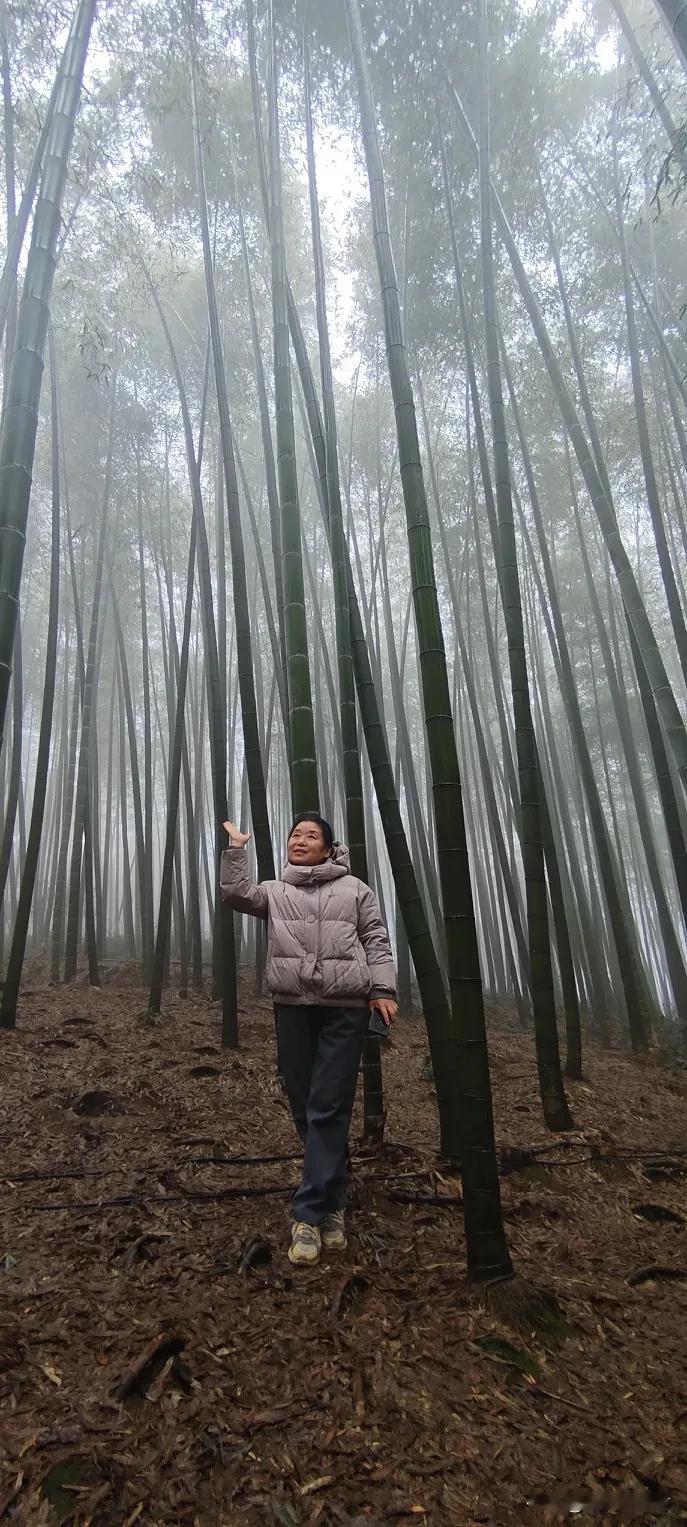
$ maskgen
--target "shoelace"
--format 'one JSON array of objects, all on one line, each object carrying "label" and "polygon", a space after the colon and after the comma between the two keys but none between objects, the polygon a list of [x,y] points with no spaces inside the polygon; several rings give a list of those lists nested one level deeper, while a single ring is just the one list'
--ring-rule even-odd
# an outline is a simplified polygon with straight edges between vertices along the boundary
[{"label": "shoelace", "polygon": [[316,1242],[318,1235],[318,1228],[306,1222],[300,1222],[294,1226],[294,1239]]}]

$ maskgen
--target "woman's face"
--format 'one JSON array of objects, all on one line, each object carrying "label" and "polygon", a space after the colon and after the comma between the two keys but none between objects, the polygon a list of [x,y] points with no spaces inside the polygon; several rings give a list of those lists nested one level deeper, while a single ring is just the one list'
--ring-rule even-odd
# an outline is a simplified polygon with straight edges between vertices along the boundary
[{"label": "woman's face", "polygon": [[289,862],[298,865],[310,866],[322,863],[329,857],[330,853],[323,836],[321,829],[316,823],[306,821],[296,824],[288,840],[287,849]]}]

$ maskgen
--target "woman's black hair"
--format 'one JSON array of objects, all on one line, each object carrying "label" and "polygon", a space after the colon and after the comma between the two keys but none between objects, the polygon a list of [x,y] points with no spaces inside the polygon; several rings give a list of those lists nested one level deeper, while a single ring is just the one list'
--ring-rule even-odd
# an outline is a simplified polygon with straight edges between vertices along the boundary
[{"label": "woman's black hair", "polygon": [[297,815],[294,819],[288,833],[288,841],[292,835],[295,828],[302,822],[311,822],[317,825],[320,829],[327,849],[331,850],[334,844],[334,837],[333,830],[329,822],[316,812],[307,811]]}]

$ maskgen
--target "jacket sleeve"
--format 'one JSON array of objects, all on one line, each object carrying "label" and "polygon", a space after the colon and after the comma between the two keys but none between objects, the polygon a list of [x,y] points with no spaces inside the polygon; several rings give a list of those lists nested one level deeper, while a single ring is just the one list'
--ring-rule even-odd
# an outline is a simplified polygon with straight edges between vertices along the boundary
[{"label": "jacket sleeve", "polygon": [[268,895],[265,883],[253,884],[248,873],[246,849],[239,846],[231,846],[222,852],[220,870],[220,888],[222,900],[228,901],[235,910],[263,918],[267,918],[268,908]]},{"label": "jacket sleeve", "polygon": [[391,947],[376,897],[369,887],[361,883],[361,892],[358,911],[358,935],[364,950],[372,981],[370,996],[396,998],[396,978]]}]

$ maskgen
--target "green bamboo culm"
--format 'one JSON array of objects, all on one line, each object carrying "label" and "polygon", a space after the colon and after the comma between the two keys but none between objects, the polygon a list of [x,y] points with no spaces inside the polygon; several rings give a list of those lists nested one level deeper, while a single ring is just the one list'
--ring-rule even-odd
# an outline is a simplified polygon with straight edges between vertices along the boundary
[{"label": "green bamboo culm", "polygon": [[[353,660],[359,710],[389,862],[418,983],[430,1051],[440,1125],[440,1155],[456,1160],[460,1157],[458,1046],[442,973],[401,814],[381,702],[372,666],[347,546],[344,542]],[[306,409],[314,480],[328,540],[331,546],[331,533],[326,488],[326,458],[322,420],[309,361],[295,307],[291,308],[292,333]]]},{"label": "green bamboo culm", "polygon": [[301,528],[295,448],[290,361],[288,307],[281,182],[277,66],[274,5],[269,1],[269,58],[268,83],[269,129],[269,213],[274,343],[274,380],[277,456],[277,473],[280,507],[287,677],[290,730],[292,803],[294,812],[319,808],[319,798],[301,543]]},{"label": "green bamboo culm", "polygon": [[[345,539],[341,499],[336,415],[327,312],[325,276],[316,170],[307,30],[304,39],[304,71],[306,138],[321,380],[325,454],[326,494],[329,511],[330,541],[334,588],[335,632],[339,687],[339,706],[342,744],[346,829],[352,874],[369,884],[361,758],[358,735]],[[365,1040],[362,1067],[364,1097],[363,1132],[365,1140],[380,1144],[384,1131],[384,1094],[379,1039],[369,1032]]]},{"label": "green bamboo culm", "polygon": [[[620,968],[632,1046],[636,1054],[648,1050],[651,1025],[651,1002],[638,951],[632,936],[632,919],[627,904],[623,905],[618,871],[587,744],[566,634],[556,590],[554,569],[545,535],[541,507],[516,397],[504,348],[504,372],[509,392],[513,418],[519,441],[548,599],[548,610],[544,614],[545,623],[550,630],[550,644],[586,803],[595,846],[601,884],[603,888]],[[526,545],[529,537],[523,520],[523,533]]]},{"label": "green bamboo culm", "polygon": [[355,71],[370,192],[373,233],[384,318],[387,359],[396,419],[399,459],[405,507],[425,722],[428,742],[443,912],[446,931],[451,1009],[460,1061],[459,1117],[468,1273],[472,1281],[484,1283],[512,1276],[513,1270],[504,1231],[500,1199],[483,997],[461,785],[433,557],[429,516],[420,455],[414,402],[404,343],[398,286],[388,224],[383,170],[358,0],[344,0]]},{"label": "green bamboo culm", "polygon": [[352,655],[350,617],[338,456],[338,441],[326,302],[326,295],[314,148],[309,61],[306,41],[304,53],[306,132],[321,381],[326,470],[326,490],[329,513],[335,609],[335,622],[343,760],[347,841],[353,873],[367,881],[367,865],[362,777],[356,714],[355,681]]},{"label": "green bamboo culm", "polygon": [[[420,992],[434,1072],[440,1127],[440,1151],[447,1158],[459,1157],[458,1120],[457,1046],[440,966],[434,946],[400,810],[381,704],[375,682],[346,543],[343,547],[347,579],[353,661],[358,702],[379,813],[399,904],[402,912]],[[306,445],[309,450],[318,501],[331,547],[324,427],[309,358],[296,305],[287,280],[287,308],[290,331],[307,420]],[[252,0],[246,0],[247,36],[256,148],[265,219],[269,231],[267,178],[260,117]]]},{"label": "green bamboo culm", "polygon": [[678,57],[687,76],[687,11],[683,0],[656,0],[656,7],[663,19],[666,27],[672,38]]},{"label": "green bamboo culm", "polygon": [[61,220],[61,210],[86,58],[97,0],[81,0],[75,11],[61,63],[61,83],[45,149],[44,165],[34,218],[0,434],[0,748],[3,740],[19,601],[48,324]]},{"label": "green bamboo culm", "polygon": [[195,515],[192,519],[188,561],[182,642],[176,677],[176,701],[168,777],[166,834],[162,866],[158,917],[147,1012],[160,1014],[165,970],[170,937],[174,857],[178,830],[180,783],[185,728],[184,715],[187,687],[195,573],[197,530]]},{"label": "green bamboo culm", "polygon": [[58,635],[60,564],[60,504],[59,437],[56,368],[53,343],[50,335],[49,354],[50,368],[52,467],[51,546],[48,624],[47,629],[44,683],[35,782],[30,827],[14,929],[0,1008],[0,1028],[14,1029],[30,918],[39,860],[46,801],[55,690]]},{"label": "green bamboo culm", "polygon": [[573,1127],[563,1084],[559,1049],[548,915],[537,752],[531,704],[514,523],[510,467],[502,389],[494,272],[491,197],[488,52],[486,0],[479,0],[479,175],[480,231],[487,372],[492,431],[497,517],[494,552],[506,628],[519,784],[521,839],[524,871],[535,1040],[539,1084],[545,1123],[555,1131]]},{"label": "green bamboo culm", "polygon": [[238,486],[224,357],[222,348],[207,204],[204,163],[198,103],[195,37],[190,35],[192,117],[197,185],[210,337],[213,361],[231,553],[231,568],[238,674],[245,759],[259,878],[273,880],[275,874],[264,770],[258,723],[251,635],[251,626]]},{"label": "green bamboo culm", "polygon": [[[656,705],[683,789],[687,792],[687,731],[656,638],[652,624],[619,529],[612,503],[609,499],[579,417],[574,400],[557,357],[538,302],[526,272],[500,198],[492,185],[492,206],[495,222],[506,251],[565,425],[616,575],[627,618],[631,625]],[[446,69],[435,52],[435,64],[445,83],[468,147],[478,163],[478,144],[457,91]]]},{"label": "green bamboo culm", "polygon": [[229,903],[222,900],[219,894],[219,867],[225,836],[222,824],[228,813],[227,782],[227,739],[226,718],[223,706],[208,541],[201,485],[201,467],[205,420],[205,393],[208,383],[210,343],[206,352],[204,393],[199,444],[196,453],[188,403],[178,358],[160,297],[144,262],[138,254],[146,281],[165,339],[178,391],[197,543],[198,579],[205,651],[207,705],[209,728],[211,773],[215,824],[215,899],[213,929],[213,974],[214,990],[222,1002],[222,1044],[230,1048],[239,1048],[238,1022],[237,969],[233,912]]},{"label": "green bamboo culm", "polygon": [[32,159],[25,178],[20,203],[14,221],[13,231],[9,239],[4,263],[0,277],[0,345],[3,340],[17,280],[17,272],[27,228],[37,189],[61,81],[63,64],[57,72]]}]

